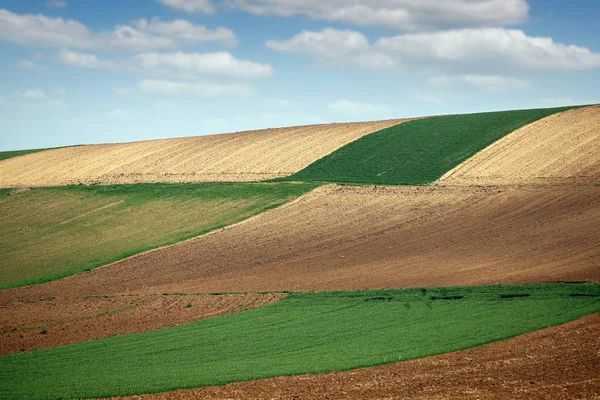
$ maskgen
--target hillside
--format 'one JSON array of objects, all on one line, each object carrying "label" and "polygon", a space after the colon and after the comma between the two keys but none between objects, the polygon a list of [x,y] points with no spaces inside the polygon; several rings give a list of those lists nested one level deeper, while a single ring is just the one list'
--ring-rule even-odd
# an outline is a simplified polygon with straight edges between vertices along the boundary
[{"label": "hillside", "polygon": [[284,179],[290,181],[308,181],[389,185],[418,185],[431,183],[453,168],[493,143],[519,128],[553,114],[568,110],[569,106],[561,108],[524,110],[430,117],[409,122],[391,127],[361,138],[316,161],[304,169],[293,175]]},{"label": "hillside", "polygon": [[312,185],[282,184],[209,184],[201,185],[179,184],[139,184],[124,186],[77,186],[65,188],[41,188],[0,197],[0,252],[0,289],[43,282],[83,272],[149,249],[172,244],[240,221],[253,215],[288,202],[312,189]]},{"label": "hillside", "polygon": [[[600,282],[600,192],[598,166],[599,107],[534,110],[426,118],[382,129],[324,153],[310,137],[323,139],[323,130],[306,132],[304,127],[217,136],[209,147],[206,139],[194,138],[53,150],[2,161],[0,167],[23,165],[22,177],[53,185],[87,173],[87,183],[171,179],[263,179],[243,171],[266,169],[269,180],[282,181],[270,159],[298,167],[305,151],[320,159],[294,175],[282,179],[300,182],[102,185],[10,190],[0,190],[2,277],[5,287],[38,282],[88,270],[84,273],[36,285],[0,291],[0,349],[5,396],[29,398],[112,396],[219,384],[281,375],[337,371],[397,361],[386,352],[391,348],[404,359],[466,348],[578,318],[599,310],[598,284],[553,284],[557,282]],[[590,363],[590,331],[599,321],[589,318],[576,322],[578,336],[564,327],[528,335],[550,344],[567,340],[580,350],[553,345],[557,355],[550,359],[526,338],[497,344],[498,359],[482,348],[454,354],[422,360],[424,366],[455,382],[456,397],[485,393],[490,383],[469,385],[452,374],[465,356],[487,364],[487,370],[469,368],[484,378],[496,373],[515,384],[541,381],[549,373],[579,394],[594,386],[584,375],[564,371],[573,365],[559,356],[574,357],[585,373],[595,375],[598,366]],[[281,382],[296,394],[306,390],[303,382],[329,385],[360,399],[372,392],[352,389],[347,379],[363,382],[373,376],[365,369],[334,375],[346,383],[332,383],[326,375],[232,384],[233,393],[217,388],[164,393],[147,398],[193,398],[196,394],[219,393],[228,398],[252,398],[241,393],[273,393],[273,382]],[[503,364],[514,364],[540,375],[526,382]],[[379,381],[380,393],[403,393],[392,380]],[[404,370],[408,362],[377,368],[385,376]],[[197,169],[209,148],[218,154],[206,169]],[[422,388],[429,380],[413,375],[407,379]],[[530,354],[552,363],[531,365]],[[169,243],[175,244],[128,257],[124,256]],[[41,165],[46,167],[54,182],[46,181]],[[519,392],[532,394],[531,387],[520,386]],[[42,391],[27,382],[45,383]],[[89,168],[81,167],[94,151]],[[52,158],[64,150],[68,159]],[[503,393],[504,384],[489,393]],[[45,160],[39,167],[28,161]],[[11,175],[0,168],[0,178]],[[98,363],[81,363],[91,357]]]},{"label": "hillside", "polygon": [[440,183],[466,185],[472,184],[485,185],[514,184],[600,184],[600,105],[572,110],[550,116],[526,126],[508,135],[445,174],[439,181]]},{"label": "hillside", "polygon": [[296,290],[323,290],[465,285],[495,283],[530,283],[564,281],[600,281],[600,187],[524,188],[345,187],[331,185],[319,188],[283,207],[271,210],[235,226],[179,244],[137,256],[88,273],[41,285],[0,293],[0,299],[27,297],[105,295],[126,292],[198,292]]},{"label": "hillside", "polygon": [[115,144],[81,146],[45,151],[0,161],[0,188],[21,187],[57,186],[73,184],[127,184],[145,182],[234,182],[257,181],[290,175],[346,144],[370,133],[402,123],[406,120],[381,121],[304,126],[227,134]]}]

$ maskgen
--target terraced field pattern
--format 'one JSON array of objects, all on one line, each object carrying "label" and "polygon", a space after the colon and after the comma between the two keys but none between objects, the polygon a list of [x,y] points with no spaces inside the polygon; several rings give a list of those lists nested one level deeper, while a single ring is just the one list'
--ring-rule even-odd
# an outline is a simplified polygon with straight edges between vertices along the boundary
[{"label": "terraced field pattern", "polygon": [[407,398],[600,398],[600,190],[600,105],[284,128],[201,137],[54,149],[0,157],[0,399],[108,398],[122,395],[137,399],[232,398],[236,399]]}]

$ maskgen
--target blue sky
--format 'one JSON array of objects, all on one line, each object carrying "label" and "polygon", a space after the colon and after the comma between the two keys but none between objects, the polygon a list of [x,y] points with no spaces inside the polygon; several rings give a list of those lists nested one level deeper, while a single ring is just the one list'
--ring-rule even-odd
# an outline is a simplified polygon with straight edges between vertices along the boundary
[{"label": "blue sky", "polygon": [[597,25],[600,3],[595,0],[569,2],[549,0],[220,0],[0,0],[0,151],[79,144],[128,141],[218,133],[270,127],[441,114],[596,103],[600,102],[600,32]]}]

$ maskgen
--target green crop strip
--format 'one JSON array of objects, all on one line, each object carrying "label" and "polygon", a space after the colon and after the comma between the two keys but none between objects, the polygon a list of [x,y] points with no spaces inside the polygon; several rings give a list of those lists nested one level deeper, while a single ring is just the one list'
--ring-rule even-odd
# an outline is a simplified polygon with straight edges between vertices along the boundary
[{"label": "green crop strip", "polygon": [[433,117],[407,122],[363,137],[322,158],[295,174],[278,180],[289,181],[312,181],[365,184],[398,185],[419,185],[431,183],[456,166],[506,135],[524,126],[549,115],[568,110],[575,107],[540,109]]},{"label": "green crop strip", "polygon": [[126,335],[45,350],[34,351],[0,357],[0,398],[18,399],[90,398],[166,391],[178,388],[189,388],[286,375],[338,371],[390,363],[473,347],[566,322],[600,311],[600,286],[595,284],[553,284],[545,285],[494,286],[314,293],[294,293],[277,303],[257,309],[177,327],[131,335]]},{"label": "green crop strip", "polygon": [[316,184],[147,184],[104,186],[81,186],[35,189],[0,198],[0,289],[40,283],[86,271],[150,249],[175,243],[232,224],[290,201],[314,188]]}]

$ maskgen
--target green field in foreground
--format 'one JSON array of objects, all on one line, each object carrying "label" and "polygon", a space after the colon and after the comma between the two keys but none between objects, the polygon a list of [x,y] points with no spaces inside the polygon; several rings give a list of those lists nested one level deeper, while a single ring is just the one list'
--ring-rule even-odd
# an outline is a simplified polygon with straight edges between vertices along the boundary
[{"label": "green field in foreground", "polygon": [[575,107],[526,110],[432,117],[400,124],[363,137],[322,158],[295,174],[278,180],[289,181],[311,181],[390,185],[418,185],[431,183],[459,164],[511,132],[546,116]]},{"label": "green field in foreground", "polygon": [[165,391],[292,374],[318,373],[384,364],[458,350],[504,339],[530,331],[568,322],[600,310],[600,286],[595,284],[553,284],[549,285],[499,286],[365,291],[357,292],[294,293],[279,302],[262,308],[207,320],[183,326],[131,335],[119,336],[51,349],[34,351],[0,357],[0,398],[13,399],[92,398]]},{"label": "green field in foreground", "polygon": [[276,184],[138,184],[111,186],[78,186],[36,189],[11,195],[5,190],[0,198],[0,289],[44,282],[85,271],[149,249],[178,242],[239,221],[287,202],[312,189],[316,185]]}]

